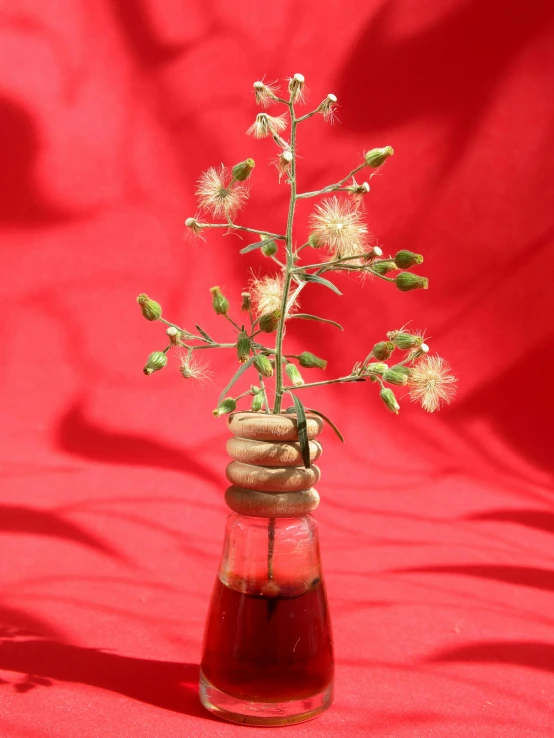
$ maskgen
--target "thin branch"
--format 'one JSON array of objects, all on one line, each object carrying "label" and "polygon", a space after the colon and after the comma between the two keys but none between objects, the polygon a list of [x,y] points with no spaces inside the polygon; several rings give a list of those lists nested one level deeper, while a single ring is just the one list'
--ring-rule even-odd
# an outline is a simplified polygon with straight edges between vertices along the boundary
[{"label": "thin branch", "polygon": [[300,199],[313,197],[330,192],[341,187],[347,180],[355,175],[359,171],[367,166],[365,162],[364,162],[354,169],[345,177],[337,183],[325,187],[321,190],[298,194],[296,199]]},{"label": "thin branch", "polygon": [[266,231],[250,228],[242,226],[230,222],[225,224],[204,223],[200,226],[203,228],[223,228],[239,230],[260,235],[264,235],[269,238],[286,241],[286,236],[284,235],[269,233]]}]

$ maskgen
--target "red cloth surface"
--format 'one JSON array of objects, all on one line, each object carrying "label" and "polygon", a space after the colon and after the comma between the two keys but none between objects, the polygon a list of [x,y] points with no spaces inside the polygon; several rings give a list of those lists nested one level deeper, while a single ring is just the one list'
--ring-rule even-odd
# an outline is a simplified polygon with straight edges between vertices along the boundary
[{"label": "red cloth surface", "polygon": [[[227,424],[211,415],[217,395],[236,365],[223,351],[211,357],[217,381],[200,391],[172,368],[148,378],[141,371],[147,354],[165,345],[161,326],[143,321],[134,298],[143,291],[162,302],[165,315],[189,327],[198,321],[221,341],[231,337],[230,326],[212,313],[208,287],[218,283],[236,306],[251,269],[262,274],[269,266],[259,252],[240,257],[238,237],[210,234],[205,244],[183,242],[184,218],[195,214],[194,182],[207,166],[256,158],[251,198],[241,223],[283,231],[288,186],[276,182],[273,144],[243,135],[255,116],[252,81],[304,73],[314,105],[331,91],[340,99],[339,124],[329,127],[319,116],[299,128],[299,186],[312,190],[344,176],[367,148],[391,144],[397,153],[372,182],[367,219],[387,254],[404,247],[423,252],[431,289],[404,295],[383,282],[340,279],[342,299],[317,286],[304,290],[302,307],[342,321],[346,331],[297,321],[287,331],[291,350],[310,349],[329,358],[328,376],[338,376],[366,354],[375,341],[407,321],[428,331],[432,348],[449,359],[460,379],[457,402],[441,414],[428,415],[404,399],[399,418],[386,413],[372,384],[329,388],[305,398],[332,417],[348,439],[344,447],[326,430],[318,520],[336,645],[336,696],[333,708],[313,723],[278,730],[280,735],[541,738],[554,735],[552,396],[546,393],[552,365],[553,3],[503,3],[493,0],[272,3],[93,0],[3,3],[0,16],[1,274],[0,727],[1,738],[141,738],[238,735],[244,729],[219,722],[201,708],[196,689],[203,625],[223,539]],[[299,207],[298,238],[304,236],[311,201]]]}]

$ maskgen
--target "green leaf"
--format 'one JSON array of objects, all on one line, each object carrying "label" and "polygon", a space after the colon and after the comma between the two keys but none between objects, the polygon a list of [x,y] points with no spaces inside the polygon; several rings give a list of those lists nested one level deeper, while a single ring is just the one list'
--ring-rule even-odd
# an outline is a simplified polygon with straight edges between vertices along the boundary
[{"label": "green leaf", "polygon": [[312,408],[306,408],[307,411],[319,416],[326,422],[327,422],[334,431],[343,444],[345,442],[344,437],[340,431],[334,423],[325,415],[319,411]]},{"label": "green leaf", "polygon": [[310,468],[311,466],[310,451],[305,412],[303,404],[299,398],[295,394],[290,393],[293,400],[297,418],[298,436],[300,447],[305,468]]},{"label": "green leaf", "polygon": [[196,325],[195,327],[206,340],[212,343],[216,343],[215,342],[199,325]]},{"label": "green leaf", "polygon": [[255,359],[255,355],[248,359],[248,361],[241,365],[225,388],[223,390],[220,395],[217,405],[219,407],[230,389],[240,377],[253,363]]},{"label": "green leaf", "polygon": [[239,254],[245,254],[257,249],[274,241],[274,239],[267,239],[252,243],[240,250]]},{"label": "green leaf", "polygon": [[307,320],[311,320],[324,323],[330,324],[335,326],[341,330],[344,330],[342,326],[338,323],[332,320],[319,317],[311,314],[298,313],[289,316],[289,318],[298,318]]},{"label": "green leaf", "polygon": [[342,292],[330,281],[320,276],[314,274],[304,273],[297,273],[297,276],[301,279],[308,282],[312,282],[316,283],[321,284],[327,287],[337,294],[342,296]]}]

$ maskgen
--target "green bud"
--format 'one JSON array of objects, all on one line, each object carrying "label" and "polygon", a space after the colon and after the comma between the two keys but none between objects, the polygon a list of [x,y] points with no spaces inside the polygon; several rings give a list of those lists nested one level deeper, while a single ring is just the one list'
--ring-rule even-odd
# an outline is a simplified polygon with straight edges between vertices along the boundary
[{"label": "green bud", "polygon": [[394,150],[389,146],[381,148],[376,148],[371,150],[365,154],[365,161],[366,165],[373,168],[377,168],[381,166],[386,160],[388,158],[394,154]]},{"label": "green bud", "polygon": [[388,370],[388,365],[384,363],[370,363],[365,367],[364,373],[369,372],[380,375],[382,376],[384,372]]},{"label": "green bud", "polygon": [[250,388],[250,392],[252,395],[256,395],[260,393],[261,392],[261,388],[257,386],[253,385],[252,384]]},{"label": "green bud", "polygon": [[273,376],[274,370],[272,365],[268,357],[262,354],[259,354],[255,356],[254,364],[256,368],[262,376],[269,378]]},{"label": "green bud", "polygon": [[393,369],[389,369],[383,373],[383,380],[391,384],[402,386],[406,386],[408,378],[404,372],[394,371]]},{"label": "green bud", "polygon": [[423,337],[421,336],[411,334],[407,332],[393,331],[387,334],[388,338],[394,343],[396,347],[402,350],[406,350],[418,347],[423,343]]},{"label": "green bud", "polygon": [[317,234],[313,233],[308,237],[308,242],[309,246],[316,249],[322,247],[324,244],[324,242]]},{"label": "green bud", "polygon": [[395,270],[398,268],[395,262],[391,260],[387,261],[383,261],[371,264],[370,265],[370,270],[376,273],[384,276],[389,272]]},{"label": "green bud", "polygon": [[260,393],[255,395],[252,402],[251,409],[254,412],[258,412],[262,409],[264,401],[262,392]]},{"label": "green bud", "polygon": [[397,414],[400,408],[393,391],[389,388],[385,388],[380,391],[380,396],[382,400],[390,411]]},{"label": "green bud", "polygon": [[262,246],[261,249],[262,253],[267,257],[270,257],[276,254],[278,249],[276,242],[272,240]]},{"label": "green bud", "polygon": [[428,289],[428,279],[414,274],[410,272],[402,272],[396,276],[395,282],[398,289],[402,291],[409,291],[417,289]]},{"label": "green bud", "polygon": [[417,254],[407,250],[400,250],[395,254],[394,260],[398,267],[402,269],[407,269],[412,266],[421,264],[424,260],[422,254]]},{"label": "green bud", "polygon": [[251,340],[246,332],[243,328],[238,335],[237,342],[237,353],[239,362],[244,363],[248,360],[250,356],[251,346]]},{"label": "green bud", "polygon": [[154,321],[160,318],[162,314],[162,309],[160,304],[151,299],[145,294],[141,294],[136,298],[141,308],[142,315],[149,321]]},{"label": "green bud", "polygon": [[215,312],[219,315],[226,315],[228,311],[229,307],[229,302],[224,296],[219,286],[216,286],[209,289],[212,295],[212,302]]},{"label": "green bud", "polygon": [[234,180],[239,181],[244,181],[250,177],[252,171],[255,166],[255,162],[252,158],[248,158],[248,159],[233,166],[232,171],[232,175]]},{"label": "green bud", "polygon": [[259,326],[262,331],[266,333],[271,333],[277,330],[281,316],[282,315],[281,310],[277,309],[272,312],[262,316],[259,320]]},{"label": "green bud", "polygon": [[143,371],[145,375],[150,375],[154,372],[163,369],[166,365],[168,361],[167,355],[164,353],[159,351],[155,351],[148,356],[147,362],[144,367]]},{"label": "green bud", "polygon": [[251,304],[251,296],[249,292],[242,292],[241,295],[242,300],[241,307],[241,311],[247,311],[251,310],[252,305]]},{"label": "green bud", "polygon": [[306,383],[304,381],[296,365],[290,363],[285,365],[285,370],[289,378],[294,386],[300,386]]},{"label": "green bud", "polygon": [[375,344],[372,350],[371,354],[377,359],[381,361],[387,360],[392,354],[395,348],[394,344],[389,341],[385,342],[383,341]]},{"label": "green bud", "polygon": [[408,378],[410,377],[411,371],[410,367],[407,366],[403,364],[398,364],[391,367],[390,370],[398,373],[402,373]]},{"label": "green bud", "polygon": [[325,369],[327,365],[327,361],[316,356],[310,352],[305,351],[300,354],[298,358],[299,363],[301,367],[308,368],[316,368]]},{"label": "green bud", "polygon": [[233,412],[236,408],[236,402],[234,398],[226,397],[217,408],[213,410],[213,415],[217,417],[226,414]]}]

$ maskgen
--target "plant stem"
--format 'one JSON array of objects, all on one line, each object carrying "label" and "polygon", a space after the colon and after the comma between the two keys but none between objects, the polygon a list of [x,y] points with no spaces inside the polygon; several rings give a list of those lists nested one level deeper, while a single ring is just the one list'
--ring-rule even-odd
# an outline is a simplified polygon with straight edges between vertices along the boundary
[{"label": "plant stem", "polygon": [[270,233],[256,229],[240,226],[231,222],[220,224],[204,223],[200,226],[203,228],[224,228],[231,229],[240,230],[259,235],[263,235],[269,238],[280,240],[286,240],[286,236],[278,234]]},{"label": "plant stem", "polygon": [[297,195],[296,194],[296,127],[297,123],[294,111],[294,106],[291,99],[289,104],[291,123],[291,133],[290,148],[293,158],[291,164],[289,181],[291,188],[285,246],[287,255],[281,307],[281,318],[278,326],[276,338],[276,365],[275,369],[276,385],[275,401],[273,412],[278,415],[281,411],[283,392],[283,373],[282,362],[284,329],[288,305],[288,297],[294,265],[292,238],[294,215]]},{"label": "plant stem", "polygon": [[329,380],[319,381],[321,382],[306,383],[302,385],[294,386],[286,386],[283,391],[295,391],[300,389],[337,383],[365,381],[365,378],[360,377],[356,375],[350,375],[345,377]]},{"label": "plant stem", "polygon": [[316,196],[327,193],[340,188],[347,180],[359,171],[367,166],[365,162],[364,162],[355,168],[341,180],[338,183],[327,186],[320,190],[316,191],[308,192],[297,195],[297,199],[302,199]]}]

